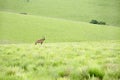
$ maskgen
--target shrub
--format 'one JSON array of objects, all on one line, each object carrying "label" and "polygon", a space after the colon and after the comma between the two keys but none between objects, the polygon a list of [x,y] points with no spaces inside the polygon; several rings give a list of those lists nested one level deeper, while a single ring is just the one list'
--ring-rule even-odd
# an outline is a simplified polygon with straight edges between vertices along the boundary
[{"label": "shrub", "polygon": [[102,21],[101,20],[98,24],[102,25],[106,25],[106,23]]},{"label": "shrub", "polygon": [[102,21],[92,20],[89,22],[93,24],[105,25],[106,25],[106,23]]},{"label": "shrub", "polygon": [[96,20],[91,20],[90,23],[94,24],[98,24],[98,21]]}]

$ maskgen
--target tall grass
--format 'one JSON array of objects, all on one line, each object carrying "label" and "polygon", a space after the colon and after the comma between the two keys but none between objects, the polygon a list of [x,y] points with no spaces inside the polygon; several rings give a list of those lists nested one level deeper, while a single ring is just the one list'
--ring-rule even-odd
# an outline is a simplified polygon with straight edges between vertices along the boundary
[{"label": "tall grass", "polygon": [[97,42],[99,41],[93,42],[88,41],[90,42],[85,41],[87,42],[71,43],[46,43],[41,46],[39,45],[35,46],[34,44],[1,44],[0,47],[0,79],[3,80],[27,80],[25,79],[32,80],[39,80],[37,79],[44,80],[119,80],[120,78],[120,62],[119,64],[120,58],[120,53],[119,55],[120,49],[120,42],[118,41],[107,41]]}]

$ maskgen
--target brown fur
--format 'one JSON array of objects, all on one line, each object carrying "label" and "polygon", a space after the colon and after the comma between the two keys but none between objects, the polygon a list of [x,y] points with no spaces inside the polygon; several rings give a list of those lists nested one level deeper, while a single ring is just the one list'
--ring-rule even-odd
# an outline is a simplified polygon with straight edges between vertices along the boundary
[{"label": "brown fur", "polygon": [[36,46],[38,43],[42,43],[40,44],[42,45],[45,39],[45,38],[39,40],[38,39],[35,43]]}]

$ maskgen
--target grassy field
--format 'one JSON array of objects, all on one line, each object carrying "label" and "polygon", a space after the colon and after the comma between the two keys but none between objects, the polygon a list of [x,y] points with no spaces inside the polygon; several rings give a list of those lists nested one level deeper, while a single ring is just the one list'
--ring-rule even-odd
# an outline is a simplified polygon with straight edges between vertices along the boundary
[{"label": "grassy field", "polygon": [[90,22],[90,20],[94,19],[106,22],[109,25],[118,26],[119,28],[120,24],[120,15],[119,17],[120,11],[120,0],[88,0],[29,0],[29,2],[26,1],[28,0],[0,0],[0,10],[2,11],[6,11],[18,13],[25,12],[32,15],[36,15],[50,17],[66,19],[76,21]]},{"label": "grassy field", "polygon": [[41,46],[39,45],[35,46],[34,44],[0,44],[0,80],[120,80],[120,41],[93,41],[95,42],[89,41],[82,41],[84,42],[62,43],[46,43]]},{"label": "grassy field", "polygon": [[106,26],[98,25],[88,24],[90,23],[79,22],[67,20],[52,18],[37,16],[27,15],[17,14],[5,12],[0,12],[0,43],[32,43],[36,41],[38,39],[43,37],[44,35],[46,38],[46,42],[77,42],[85,40],[89,41],[92,40],[120,40],[120,28],[118,27]]},{"label": "grassy field", "polygon": [[[0,0],[0,80],[120,80],[120,22],[120,15],[119,17],[120,12],[119,7],[120,9],[120,0],[80,0]],[[88,23],[93,19],[100,21],[103,21],[107,23],[107,25],[97,25]],[[35,41],[43,37],[47,38],[43,44],[44,45],[35,45]]]}]

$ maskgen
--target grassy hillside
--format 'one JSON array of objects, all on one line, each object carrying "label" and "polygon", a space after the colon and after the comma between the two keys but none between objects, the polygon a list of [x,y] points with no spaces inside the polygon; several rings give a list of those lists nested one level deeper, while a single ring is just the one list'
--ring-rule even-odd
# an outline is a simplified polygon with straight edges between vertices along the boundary
[{"label": "grassy hillside", "polygon": [[1,45],[0,43],[0,80],[119,80],[120,78],[120,53],[119,55],[120,49],[120,41],[118,42],[114,41],[104,42],[106,41],[102,42],[90,42],[70,43],[48,43],[44,44],[41,46],[36,46],[32,44],[11,44]]},{"label": "grassy hillside", "polygon": [[9,42],[9,41],[18,42],[33,42],[38,39],[44,36],[46,37],[46,42],[66,42],[64,41],[71,42],[75,42],[83,40],[119,40],[120,38],[119,33],[120,35],[120,28],[118,27],[103,26],[99,25],[94,25],[87,23],[71,21],[59,19],[51,18],[36,16],[28,15],[16,14],[4,12],[0,12],[0,40],[4,42],[4,41]]},{"label": "grassy hillside", "polygon": [[5,11],[16,12],[18,13],[25,12],[29,14],[44,16],[51,17],[67,19],[72,20],[79,21],[83,21],[88,22],[93,19],[99,20],[101,21],[105,21],[108,25],[119,26],[120,26],[120,15],[119,17],[120,11],[120,0],[29,0],[29,2],[26,1],[28,0],[0,0],[0,10]]}]

